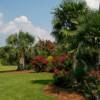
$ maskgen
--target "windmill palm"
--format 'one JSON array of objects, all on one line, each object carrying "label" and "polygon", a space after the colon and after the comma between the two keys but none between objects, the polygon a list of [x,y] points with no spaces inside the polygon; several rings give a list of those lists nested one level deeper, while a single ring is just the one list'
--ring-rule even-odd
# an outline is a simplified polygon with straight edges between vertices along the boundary
[{"label": "windmill palm", "polygon": [[[71,36],[67,42],[69,43],[69,47],[74,51],[74,69],[76,69],[78,65],[78,61],[79,62],[85,66],[84,68],[89,70],[92,69],[97,69],[97,65],[96,65],[98,60],[96,60],[100,57],[98,57],[100,53],[100,26],[99,28],[100,22],[100,12],[98,11],[91,11],[91,13],[87,14],[86,18],[85,16],[84,28],[78,32],[77,33],[77,34],[72,37]],[[68,37],[67,38],[68,40]]]},{"label": "windmill palm", "polygon": [[54,15],[53,26],[53,30],[52,35],[54,35],[58,43],[59,42],[67,40],[65,38],[65,37],[72,36],[76,34],[83,26],[83,24],[84,18],[86,14],[88,11],[88,10],[84,2],[75,2],[75,0],[71,0],[71,1],[68,0],[64,0],[62,4],[58,7],[57,7],[53,13]]}]

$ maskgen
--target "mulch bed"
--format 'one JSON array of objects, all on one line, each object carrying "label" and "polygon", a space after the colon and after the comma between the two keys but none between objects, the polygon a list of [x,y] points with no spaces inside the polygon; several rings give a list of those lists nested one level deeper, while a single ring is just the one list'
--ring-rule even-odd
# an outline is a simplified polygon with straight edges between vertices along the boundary
[{"label": "mulch bed", "polygon": [[78,93],[72,92],[67,92],[63,89],[57,87],[51,84],[52,85],[49,85],[44,88],[44,92],[48,95],[50,96],[54,96],[58,99],[56,100],[85,100],[85,98],[86,97],[82,96],[83,95]]}]

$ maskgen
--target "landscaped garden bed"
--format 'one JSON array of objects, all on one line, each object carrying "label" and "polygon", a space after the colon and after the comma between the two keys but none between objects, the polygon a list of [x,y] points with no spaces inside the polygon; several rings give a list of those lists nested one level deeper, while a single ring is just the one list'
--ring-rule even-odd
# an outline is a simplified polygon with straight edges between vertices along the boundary
[{"label": "landscaped garden bed", "polygon": [[49,95],[53,96],[57,98],[57,100],[85,100],[85,98],[81,93],[71,92],[72,91],[67,92],[69,91],[63,88],[60,88],[54,85],[47,85],[44,90],[44,92],[48,95]]}]

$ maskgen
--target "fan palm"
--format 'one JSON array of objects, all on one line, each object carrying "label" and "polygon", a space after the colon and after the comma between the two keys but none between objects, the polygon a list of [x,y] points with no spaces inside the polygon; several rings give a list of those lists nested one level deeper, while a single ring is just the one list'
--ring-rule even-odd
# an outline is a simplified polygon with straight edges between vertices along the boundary
[{"label": "fan palm", "polygon": [[88,11],[87,7],[86,7],[84,2],[75,2],[75,0],[72,0],[68,2],[67,0],[63,1],[63,2],[58,8],[57,7],[53,13],[54,15],[53,26],[53,30],[52,35],[54,35],[57,41],[58,42],[65,41],[65,39],[64,41],[65,37],[72,36],[76,34],[79,30],[83,28],[83,26],[84,18],[86,14]]},{"label": "fan palm", "polygon": [[[53,26],[53,30],[52,34],[54,35],[57,40],[58,43],[64,43],[66,45],[67,43],[67,47],[68,51],[69,51],[74,54],[74,58],[73,56],[74,62],[74,69],[78,66],[78,62],[81,62],[82,66],[85,65],[83,66],[87,67],[87,61],[84,60],[81,55],[85,56],[85,51],[89,48],[88,52],[86,53],[90,54],[90,58],[91,57],[94,57],[92,55],[94,51],[99,51],[100,47],[100,15],[100,11],[93,11],[89,9],[88,8],[85,4],[86,3],[80,2],[72,2],[78,0],[71,0],[71,2],[67,2],[67,0],[65,0],[59,7],[55,9],[54,15]],[[89,53],[89,50],[93,52]],[[94,60],[95,62],[95,57]],[[78,55],[78,59],[77,57]],[[86,68],[85,69],[86,71]]]},{"label": "fan palm", "polygon": [[18,70],[22,70],[25,69],[25,52],[32,47],[32,46],[34,42],[34,36],[33,38],[30,34],[22,32],[21,30],[18,34],[14,34],[9,36],[7,39],[7,43],[8,45],[13,47],[16,48],[16,49],[18,53],[19,63]]}]

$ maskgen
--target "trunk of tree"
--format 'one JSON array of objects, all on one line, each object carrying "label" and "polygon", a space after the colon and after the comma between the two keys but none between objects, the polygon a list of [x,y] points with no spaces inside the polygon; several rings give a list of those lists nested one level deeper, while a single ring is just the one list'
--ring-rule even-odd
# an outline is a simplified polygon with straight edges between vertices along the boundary
[{"label": "trunk of tree", "polygon": [[19,57],[19,65],[17,70],[25,70],[25,58],[23,50],[22,50]]}]

